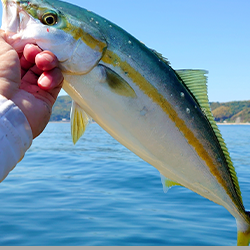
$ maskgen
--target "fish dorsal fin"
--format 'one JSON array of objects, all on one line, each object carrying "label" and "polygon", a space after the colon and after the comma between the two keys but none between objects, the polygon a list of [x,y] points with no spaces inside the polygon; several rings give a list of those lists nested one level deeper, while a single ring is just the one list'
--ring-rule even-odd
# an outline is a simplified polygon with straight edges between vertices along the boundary
[{"label": "fish dorsal fin", "polygon": [[208,74],[208,72],[204,70],[177,70],[175,71],[182,80],[186,86],[196,99],[197,101],[204,111],[206,110],[210,110],[209,99],[208,101],[207,84],[207,78],[206,74]]},{"label": "fish dorsal fin", "polygon": [[92,118],[91,119],[87,113],[74,101],[72,103],[70,118],[71,120],[71,133],[72,139],[74,144],[78,143],[77,142],[84,133],[88,124],[91,122]]},{"label": "fish dorsal fin", "polygon": [[168,65],[170,65],[170,64],[169,60],[160,53],[153,49],[150,49],[158,58]]},{"label": "fish dorsal fin", "polygon": [[178,70],[176,71],[175,71],[184,83],[185,85],[195,98],[206,116],[212,127],[218,140],[221,147],[225,156],[233,182],[235,186],[238,196],[241,200],[242,203],[242,198],[240,189],[236,173],[228,151],[227,147],[218,127],[214,119],[210,106],[208,98],[207,87],[207,78],[206,74],[208,74],[208,72],[204,70]]},{"label": "fish dorsal fin", "polygon": [[171,180],[167,178],[161,174],[160,173],[161,177],[161,181],[163,186],[163,189],[164,193],[167,193],[170,188],[174,186],[180,186],[182,185],[178,183]]}]

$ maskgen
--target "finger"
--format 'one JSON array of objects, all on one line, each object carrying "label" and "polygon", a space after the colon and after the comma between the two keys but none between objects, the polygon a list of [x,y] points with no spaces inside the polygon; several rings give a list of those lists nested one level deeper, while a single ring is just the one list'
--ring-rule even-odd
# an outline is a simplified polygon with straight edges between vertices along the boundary
[{"label": "finger", "polygon": [[48,91],[55,99],[60,90],[62,86],[61,87],[63,80],[63,76],[61,72],[58,68],[56,68],[50,71],[47,71],[42,74],[38,80],[38,86],[42,89]]},{"label": "finger", "polygon": [[20,59],[21,69],[21,77],[23,77],[26,73],[35,63],[35,58],[37,54],[39,54],[42,50],[37,46],[33,44],[27,44],[24,49],[23,53]]},{"label": "finger", "polygon": [[0,29],[0,40],[6,42],[6,35],[4,30]]},{"label": "finger", "polygon": [[[40,76],[43,72],[43,71],[39,69],[39,68],[35,65],[32,67],[22,75],[22,80],[30,82],[32,84],[37,84],[37,81]],[[33,80],[36,79],[36,81]]]},{"label": "finger", "polygon": [[31,44],[27,44],[24,48],[23,55],[27,62],[28,61],[30,63],[35,64],[35,58],[37,55],[38,54],[42,52],[42,51],[37,45]]},{"label": "finger", "polygon": [[57,58],[52,52],[48,51],[43,51],[36,56],[35,61],[36,64],[38,68],[44,71],[48,71],[52,70],[52,69],[57,67],[59,63]]},{"label": "finger", "polygon": [[42,75],[43,71],[39,69],[38,69],[36,65],[35,65],[32,67],[27,71],[25,73],[22,77],[21,83],[22,82],[27,82],[32,85],[36,85],[39,83],[37,82],[40,76]]}]

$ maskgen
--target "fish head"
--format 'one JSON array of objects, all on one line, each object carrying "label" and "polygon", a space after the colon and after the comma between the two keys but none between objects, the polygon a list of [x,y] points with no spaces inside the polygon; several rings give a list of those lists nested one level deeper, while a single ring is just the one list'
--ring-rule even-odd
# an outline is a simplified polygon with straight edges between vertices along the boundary
[{"label": "fish head", "polygon": [[[88,18],[84,18],[84,12],[80,21],[76,10],[83,10],[65,2],[57,1],[31,0],[27,1],[11,0],[2,0],[3,7],[2,28],[7,33],[7,41],[15,48],[17,52],[22,52],[24,47],[28,43],[37,44],[41,49],[50,51],[56,55],[60,63],[62,71],[74,74],[85,74],[92,70],[98,63],[104,54],[107,44],[100,31],[89,22]],[[74,11],[70,11],[73,7]]]}]

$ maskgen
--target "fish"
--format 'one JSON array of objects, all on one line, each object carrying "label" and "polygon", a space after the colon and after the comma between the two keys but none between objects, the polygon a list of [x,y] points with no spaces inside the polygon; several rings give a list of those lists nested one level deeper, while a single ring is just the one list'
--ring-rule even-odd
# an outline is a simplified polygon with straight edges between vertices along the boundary
[{"label": "fish", "polygon": [[76,143],[83,134],[92,119],[96,122],[114,138],[160,172],[162,182],[165,192],[171,187],[178,185],[185,187],[210,200],[224,207],[236,220],[238,233],[237,240],[237,245],[249,245],[250,237],[250,214],[244,207],[237,175],[224,140],[213,117],[208,100],[207,85],[207,71],[198,69],[174,70],[167,59],[161,54],[151,49],[114,23],[86,9],[58,0],[30,0],[26,1],[12,0],[2,0],[3,7],[2,28],[5,32],[8,41],[19,54],[27,43],[37,44],[41,49],[53,52],[57,56],[64,77],[63,88],[71,97],[73,101],[71,112],[71,131],[73,142]]}]

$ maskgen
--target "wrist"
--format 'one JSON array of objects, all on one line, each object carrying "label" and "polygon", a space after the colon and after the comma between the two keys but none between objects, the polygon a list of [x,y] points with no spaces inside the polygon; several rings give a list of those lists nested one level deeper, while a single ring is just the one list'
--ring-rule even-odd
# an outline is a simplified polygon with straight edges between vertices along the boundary
[{"label": "wrist", "polygon": [[43,131],[47,124],[50,118],[51,110],[43,101],[38,98],[37,98],[32,94],[26,91],[22,90],[20,90],[13,96],[12,100],[19,108],[25,116],[29,124],[32,131],[33,136],[33,140],[35,138]]},{"label": "wrist", "polygon": [[30,146],[33,138],[31,128],[25,116],[18,106],[16,106],[14,102],[1,95],[0,96],[0,118],[1,122],[9,132],[11,134],[11,138],[13,141],[13,147],[18,147],[20,150],[20,157],[23,157],[25,152]]},{"label": "wrist", "polygon": [[0,183],[24,156],[25,153],[30,146],[32,142],[32,134],[31,129],[28,122],[26,118],[22,112],[12,101],[1,95],[0,96],[0,136],[1,140],[0,149],[1,158],[0,175]]}]

